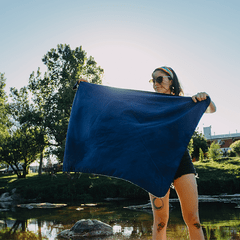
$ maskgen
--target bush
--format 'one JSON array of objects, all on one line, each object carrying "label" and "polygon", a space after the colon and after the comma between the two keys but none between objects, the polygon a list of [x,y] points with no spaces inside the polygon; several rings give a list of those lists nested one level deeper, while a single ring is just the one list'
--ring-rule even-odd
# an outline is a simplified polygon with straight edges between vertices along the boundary
[{"label": "bush", "polygon": [[228,150],[228,156],[231,157],[236,157],[236,153],[231,150]]},{"label": "bush", "polygon": [[214,142],[212,142],[209,149],[208,150],[208,158],[214,161],[218,160],[222,157],[222,153],[220,147],[220,145],[218,143]]},{"label": "bush", "polygon": [[204,161],[204,154],[202,149],[200,147],[199,150],[199,161],[202,162]]},{"label": "bush", "polygon": [[237,156],[240,156],[240,140],[239,140],[237,141],[236,141],[230,145],[230,147],[234,153],[236,153]]},{"label": "bush", "polygon": [[193,143],[193,152],[191,154],[192,157],[195,158],[199,158],[199,148],[201,148],[204,153],[206,153],[208,149],[207,141],[203,134],[198,132],[199,131],[195,131],[192,137]]}]

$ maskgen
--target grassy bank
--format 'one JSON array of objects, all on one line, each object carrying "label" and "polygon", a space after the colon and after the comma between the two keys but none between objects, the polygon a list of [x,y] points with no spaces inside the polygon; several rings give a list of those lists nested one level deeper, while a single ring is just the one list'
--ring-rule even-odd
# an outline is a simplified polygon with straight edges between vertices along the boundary
[{"label": "grassy bank", "polygon": [[196,169],[199,176],[198,182],[198,186],[199,194],[218,194],[227,193],[229,194],[240,193],[240,157],[229,157],[227,158],[223,158],[219,160],[214,162],[209,160],[201,163],[199,162],[194,163]]},{"label": "grassy bank", "polygon": [[[105,198],[114,198],[118,197],[123,198],[144,198],[148,199],[148,194],[140,188],[128,182],[119,179],[89,174],[81,174],[80,176],[73,173],[69,176],[63,173],[59,173],[55,175],[57,177],[46,174],[39,176],[36,174],[29,174],[26,179],[17,179],[16,175],[2,175],[0,178],[0,193],[5,192],[17,187],[17,191],[24,199],[37,199],[38,201],[59,202],[70,202],[77,201],[86,202],[99,201]],[[202,163],[198,162],[194,164],[199,175],[198,184],[199,194],[218,194],[225,193],[232,194],[240,192],[240,158],[224,158],[216,162],[207,161]],[[171,196],[175,197],[175,191],[171,191]]]},{"label": "grassy bank", "polygon": [[147,197],[147,193],[140,188],[128,182],[119,179],[102,176],[98,176],[90,174],[81,174],[80,176],[73,173],[70,176],[63,173],[58,173],[54,177],[48,174],[42,174],[40,177],[36,174],[29,174],[26,179],[17,179],[16,175],[6,176],[0,177],[0,185],[1,193],[17,188],[17,192],[25,199],[36,199],[40,201],[57,202],[72,202],[77,201],[86,202],[99,201],[105,198],[114,198],[118,197],[125,198],[142,198]]}]

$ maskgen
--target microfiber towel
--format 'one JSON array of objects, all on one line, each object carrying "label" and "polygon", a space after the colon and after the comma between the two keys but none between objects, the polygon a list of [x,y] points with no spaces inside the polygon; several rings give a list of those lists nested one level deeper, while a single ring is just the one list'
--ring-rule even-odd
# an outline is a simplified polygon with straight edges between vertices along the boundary
[{"label": "microfiber towel", "polygon": [[128,181],[144,189],[157,197],[161,197],[165,196],[173,180],[183,155],[187,148],[188,144],[201,117],[210,103],[210,98],[200,102],[194,103],[191,97],[176,96],[144,91],[115,88],[101,85],[97,85],[85,82],[81,82],[74,99],[68,127],[64,157],[63,167],[63,171],[72,172],[77,172],[92,173],[120,178]]}]

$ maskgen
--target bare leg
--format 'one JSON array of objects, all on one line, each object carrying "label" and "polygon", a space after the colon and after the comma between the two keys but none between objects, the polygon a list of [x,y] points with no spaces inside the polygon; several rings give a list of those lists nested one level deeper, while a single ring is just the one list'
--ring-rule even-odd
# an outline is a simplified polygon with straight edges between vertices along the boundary
[{"label": "bare leg", "polygon": [[182,214],[189,231],[190,239],[195,240],[204,240],[204,235],[201,227],[199,218],[198,201],[198,196],[196,179],[194,174],[189,174],[181,176],[174,181],[174,186],[179,197],[182,211]]},{"label": "bare leg", "polygon": [[150,194],[149,193],[152,206],[154,220],[153,224],[153,228],[152,239],[155,240],[166,240],[166,232],[169,215],[169,198],[170,188],[168,192],[163,198],[158,198]]}]

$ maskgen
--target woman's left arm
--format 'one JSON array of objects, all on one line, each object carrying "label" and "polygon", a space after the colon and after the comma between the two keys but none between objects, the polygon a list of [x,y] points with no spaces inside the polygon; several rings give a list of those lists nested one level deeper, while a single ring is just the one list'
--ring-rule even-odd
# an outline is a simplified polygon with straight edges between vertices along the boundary
[{"label": "woman's left arm", "polygon": [[[195,94],[197,95],[192,96],[192,99],[194,102],[201,101],[205,100],[209,95],[208,94],[204,92],[200,92],[200,93]],[[214,102],[211,101],[206,111],[204,112],[207,113],[212,113],[216,112],[216,107],[214,103]]]}]

